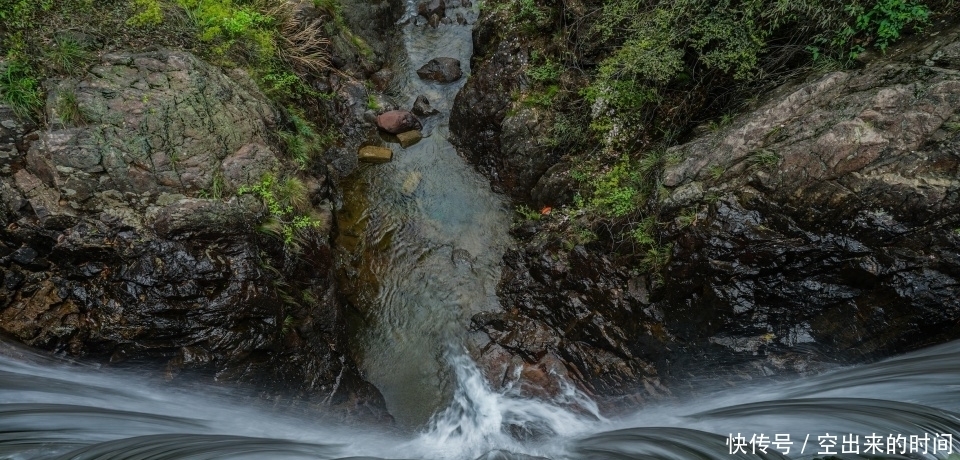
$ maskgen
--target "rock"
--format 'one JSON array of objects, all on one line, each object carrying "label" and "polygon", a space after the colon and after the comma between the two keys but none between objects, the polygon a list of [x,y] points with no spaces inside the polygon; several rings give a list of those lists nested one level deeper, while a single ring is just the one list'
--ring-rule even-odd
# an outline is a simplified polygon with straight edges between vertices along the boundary
[{"label": "rock", "polygon": [[376,120],[378,128],[386,132],[393,134],[397,134],[408,131],[422,129],[422,125],[418,118],[410,112],[403,110],[392,110],[379,115]]},{"label": "rock", "polygon": [[[480,22],[475,30],[476,67],[455,98],[450,117],[451,142],[457,146],[459,152],[490,180],[494,188],[520,200],[532,202],[531,191],[549,169],[560,160],[562,149],[555,149],[542,140],[550,138],[553,114],[542,108],[516,103],[511,95],[524,92],[526,83],[525,64],[528,60],[527,51],[516,40],[506,39],[496,23]],[[536,202],[537,205],[553,205],[557,202]],[[552,195],[550,199],[557,199],[561,195]],[[545,187],[566,190],[561,187]]]},{"label": "rock", "polygon": [[371,80],[373,82],[375,90],[381,92],[386,91],[389,87],[390,83],[394,77],[394,73],[392,69],[388,68],[384,68],[379,70],[372,75]]},{"label": "rock", "polygon": [[409,147],[419,142],[422,138],[421,132],[417,130],[413,130],[397,134],[396,136],[400,144],[404,148]]},{"label": "rock", "polygon": [[[182,371],[203,379],[246,381],[269,397],[298,397],[346,414],[365,414],[371,418],[387,418],[380,394],[364,380],[347,352],[343,307],[339,300],[331,240],[333,196],[324,178],[305,178],[313,205],[307,212],[323,224],[298,231],[296,248],[257,230],[269,212],[259,198],[250,194],[237,196],[236,187],[259,181],[265,173],[296,176],[298,172],[280,160],[273,146],[279,117],[248,75],[238,71],[226,73],[185,52],[110,53],[87,71],[51,84],[50,92],[72,91],[88,120],[79,127],[52,122],[47,130],[33,136],[0,109],[0,149],[8,146],[17,170],[0,182],[0,247],[3,281],[0,285],[0,333],[31,346],[107,363],[128,360],[166,371],[171,378]],[[285,290],[316,299],[307,306],[284,302]]]},{"label": "rock", "polygon": [[435,29],[437,28],[440,22],[440,18],[437,14],[433,14],[429,17],[428,22],[429,26]]},{"label": "rock", "polygon": [[461,6],[465,8],[470,8],[472,7],[472,3],[471,0],[462,0],[461,2]]},{"label": "rock", "polygon": [[442,83],[449,83],[457,80],[462,77],[462,72],[459,60],[447,57],[441,57],[432,59],[416,71],[420,79],[436,81]]},{"label": "rock", "polygon": [[467,23],[466,19],[463,14],[458,12],[456,15],[456,22],[460,25],[466,25]]},{"label": "rock", "polygon": [[236,152],[226,157],[221,163],[220,171],[224,180],[225,193],[233,193],[241,186],[256,184],[266,174],[280,169],[280,163],[275,153],[267,146],[261,143],[251,143],[242,147]]},{"label": "rock", "polygon": [[406,178],[403,183],[401,188],[401,192],[406,196],[413,195],[419,186],[421,182],[422,178],[422,174],[418,171],[412,171]]},{"label": "rock", "polygon": [[445,17],[440,20],[440,23],[447,25],[449,25],[453,23],[453,22],[449,17]]},{"label": "rock", "polygon": [[393,153],[391,149],[377,146],[363,146],[358,152],[359,161],[370,163],[385,163],[391,161]]},{"label": "rock", "polygon": [[439,18],[445,17],[446,5],[444,0],[427,0],[419,4],[417,10],[419,15],[428,18],[435,15]]},{"label": "rock", "polygon": [[434,115],[439,113],[439,111],[431,106],[427,98],[423,95],[419,95],[415,101],[412,110],[413,113],[419,116],[429,116]]}]

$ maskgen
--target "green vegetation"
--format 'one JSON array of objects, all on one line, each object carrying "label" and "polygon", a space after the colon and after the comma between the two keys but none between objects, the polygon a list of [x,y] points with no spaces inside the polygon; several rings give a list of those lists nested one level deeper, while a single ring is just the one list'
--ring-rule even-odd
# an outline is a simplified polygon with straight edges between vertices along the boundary
[{"label": "green vegetation", "polygon": [[0,72],[0,93],[4,102],[8,103],[18,117],[30,118],[38,114],[42,108],[43,103],[39,81],[33,70],[26,64],[18,60],[8,61],[5,69]]},{"label": "green vegetation", "polygon": [[89,59],[89,54],[80,43],[75,40],[64,37],[57,37],[52,47],[47,49],[44,56],[47,62],[58,71],[68,74],[72,74],[77,73],[83,63]]},{"label": "green vegetation", "polygon": [[337,132],[332,130],[318,133],[316,127],[302,116],[291,109],[290,121],[293,129],[289,131],[281,131],[278,136],[285,147],[286,152],[300,169],[306,169],[314,159],[335,141],[338,136]]},{"label": "green vegetation", "polygon": [[138,12],[129,18],[128,24],[135,26],[144,27],[159,26],[163,21],[163,17],[159,0],[134,0],[134,4]]},{"label": "green vegetation", "polygon": [[82,111],[77,100],[76,94],[71,91],[64,91],[57,94],[57,100],[56,111],[63,122],[74,125],[81,125],[87,122],[86,116]]},{"label": "green vegetation", "polygon": [[309,208],[309,200],[306,187],[300,179],[292,178],[278,180],[273,174],[265,174],[258,184],[250,186],[243,186],[238,191],[238,195],[251,194],[257,196],[267,209],[269,216],[268,220],[261,225],[261,231],[276,235],[282,239],[285,245],[291,245],[297,233],[305,229],[322,227],[323,223],[321,219],[305,213]]},{"label": "green vegetation", "polygon": [[[533,209],[520,210],[527,220],[538,218],[543,241],[560,241],[563,247],[589,243],[646,270],[655,270],[668,260],[671,248],[658,243],[660,230],[695,226],[701,209],[688,209],[662,216],[659,205],[670,192],[658,182],[660,168],[684,161],[678,152],[666,156],[665,150],[692,135],[698,126],[712,132],[726,131],[749,102],[786,81],[809,72],[824,72],[859,65],[854,59],[870,48],[882,53],[903,36],[918,31],[937,15],[955,15],[960,5],[948,0],[660,0],[588,0],[561,8],[547,0],[488,0],[483,6],[484,15],[493,15],[506,31],[501,34],[506,40],[519,36],[529,54],[525,83],[515,94],[507,115],[515,115],[522,106],[544,108],[554,121],[540,145],[563,157],[575,188],[571,202],[550,203],[556,211],[550,215],[533,217]],[[761,149],[747,157],[746,167],[757,170],[774,171],[782,159],[773,150]],[[704,172],[714,180],[721,180],[726,172],[725,166],[712,165]],[[774,142],[782,129],[775,127],[767,137]],[[719,193],[708,197],[708,206],[721,200]],[[951,124],[943,125],[946,132],[960,131]]]}]

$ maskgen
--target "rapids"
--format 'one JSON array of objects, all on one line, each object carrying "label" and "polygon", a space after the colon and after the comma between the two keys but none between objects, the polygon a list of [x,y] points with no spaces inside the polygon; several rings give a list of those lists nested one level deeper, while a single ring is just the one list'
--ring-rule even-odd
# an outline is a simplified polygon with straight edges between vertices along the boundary
[{"label": "rapids", "polygon": [[[379,427],[350,426],[323,419],[318,413],[284,411],[248,402],[256,399],[235,390],[204,387],[163,387],[155,380],[129,372],[102,369],[43,356],[15,347],[3,346],[0,359],[0,459],[215,459],[219,458],[390,459],[528,459],[532,456],[554,459],[651,459],[814,458],[827,449],[819,437],[836,436],[834,451],[840,454],[843,436],[857,435],[861,452],[867,453],[869,435],[881,437],[881,453],[868,458],[946,458],[960,447],[960,345],[957,341],[868,365],[839,369],[820,375],[787,382],[772,380],[643,408],[630,415],[609,420],[597,414],[590,401],[571,389],[553,402],[523,398],[510,389],[492,392],[468,357],[451,350],[447,358],[457,382],[451,405],[434,415],[427,427],[409,435]],[[788,436],[793,443],[789,455],[783,455],[771,444],[766,453],[754,452],[749,438],[763,434],[772,441],[775,435]],[[928,437],[926,455],[919,448],[910,456],[910,437]],[[895,453],[887,456],[889,436]],[[741,437],[748,442],[727,443]]]}]

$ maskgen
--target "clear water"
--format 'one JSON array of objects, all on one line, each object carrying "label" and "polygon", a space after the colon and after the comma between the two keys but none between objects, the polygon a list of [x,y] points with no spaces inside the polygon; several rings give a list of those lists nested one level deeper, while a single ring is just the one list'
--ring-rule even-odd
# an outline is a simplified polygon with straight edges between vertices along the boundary
[{"label": "clear water", "polygon": [[[392,163],[364,167],[343,183],[345,207],[339,216],[341,233],[337,243],[346,251],[341,266],[347,274],[343,284],[355,286],[350,298],[360,317],[351,334],[363,376],[379,388],[399,425],[408,429],[420,427],[451,398],[453,377],[443,357],[450,343],[459,343],[471,315],[497,306],[495,288],[498,281],[500,260],[509,242],[510,211],[501,197],[491,192],[487,181],[476,173],[447,140],[449,113],[455,96],[467,78],[472,48],[470,25],[443,25],[436,29],[417,24],[411,3],[402,28],[403,50],[394,66],[396,75],[389,93],[397,94],[401,107],[409,110],[418,95],[424,95],[441,114],[423,118],[425,139],[403,150],[398,144],[389,144],[395,153]],[[451,84],[422,81],[415,70],[434,57],[452,57],[460,60],[465,77]],[[459,7],[446,9],[451,18],[458,12],[475,21],[475,10]]]}]

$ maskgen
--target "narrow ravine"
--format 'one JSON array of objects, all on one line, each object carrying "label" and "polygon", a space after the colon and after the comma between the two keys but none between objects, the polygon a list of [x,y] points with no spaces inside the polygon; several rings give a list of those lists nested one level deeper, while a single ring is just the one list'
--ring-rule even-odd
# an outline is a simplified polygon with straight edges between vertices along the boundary
[{"label": "narrow ravine", "polygon": [[[401,26],[403,46],[394,65],[395,77],[388,93],[394,97],[400,108],[410,109],[418,95],[425,96],[440,114],[422,118],[424,140],[403,150],[398,144],[386,144],[395,151],[392,163],[364,167],[344,182],[344,208],[338,216],[341,230],[338,242],[346,252],[342,266],[345,283],[352,286],[351,302],[359,313],[352,335],[357,358],[366,378],[383,392],[389,410],[401,426],[410,429],[420,427],[449,400],[453,387],[446,353],[449,346],[460,343],[470,315],[496,307],[495,290],[501,257],[509,242],[510,213],[503,198],[491,191],[487,181],[478,175],[447,140],[449,116],[454,97],[467,78],[472,50],[471,25],[478,16],[474,8],[448,4],[447,17],[462,14],[468,24],[451,23],[432,28],[423,17],[417,17],[412,2]],[[435,57],[458,58],[465,76],[454,83],[443,84],[420,79],[415,70]]]}]

